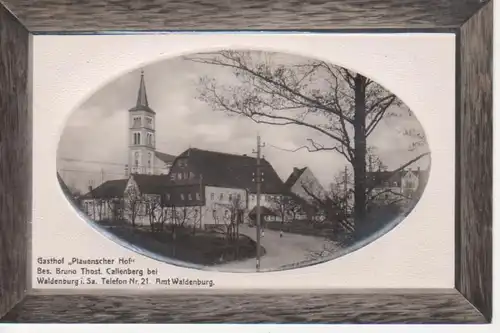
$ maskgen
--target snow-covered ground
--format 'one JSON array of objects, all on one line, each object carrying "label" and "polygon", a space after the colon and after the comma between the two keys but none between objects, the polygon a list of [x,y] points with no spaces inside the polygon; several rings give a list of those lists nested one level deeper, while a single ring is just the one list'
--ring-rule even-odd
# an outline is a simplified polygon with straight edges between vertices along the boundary
[{"label": "snow-covered ground", "polygon": [[[331,249],[331,242],[321,237],[310,236],[283,232],[283,237],[280,237],[280,232],[272,230],[265,229],[264,233],[264,237],[261,237],[261,244],[266,250],[266,254],[261,257],[261,270],[277,270],[287,266],[300,263],[311,258],[311,253],[322,251],[326,245]],[[252,258],[245,260],[218,265],[212,267],[218,270],[238,272],[239,271],[256,271],[256,259]],[[242,225],[239,232],[256,240],[256,228],[251,228],[246,225]]]}]

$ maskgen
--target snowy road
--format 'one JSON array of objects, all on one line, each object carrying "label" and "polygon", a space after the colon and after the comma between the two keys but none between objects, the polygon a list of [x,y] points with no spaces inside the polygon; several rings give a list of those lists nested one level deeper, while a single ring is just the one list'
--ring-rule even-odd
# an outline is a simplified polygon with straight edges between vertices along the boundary
[{"label": "snowy road", "polygon": [[[261,244],[266,249],[266,253],[261,259],[261,270],[272,270],[277,269],[283,266],[299,263],[308,259],[311,252],[321,251],[323,247],[328,241],[321,237],[303,235],[283,232],[283,237],[280,237],[280,232],[272,230],[265,229],[264,233],[264,237],[261,237]],[[217,270],[232,271],[255,271],[256,267],[256,259],[253,258],[214,266]],[[242,225],[239,232],[256,240],[256,229],[248,227],[247,225]]]}]

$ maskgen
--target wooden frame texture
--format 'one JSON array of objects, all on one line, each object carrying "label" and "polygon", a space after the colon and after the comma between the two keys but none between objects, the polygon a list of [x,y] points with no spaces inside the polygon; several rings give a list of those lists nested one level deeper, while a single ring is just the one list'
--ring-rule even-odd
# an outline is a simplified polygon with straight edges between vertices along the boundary
[{"label": "wooden frame texture", "polygon": [[[338,1],[277,0],[229,1],[133,0],[70,1],[64,0],[0,0],[0,318],[6,322],[151,322],[159,323],[198,322],[353,323],[490,323],[492,318],[492,66],[493,2],[486,0],[361,0],[353,2]],[[105,33],[109,31],[252,30],[290,30],[366,32],[447,32],[456,34],[457,85],[456,138],[456,269],[455,290],[343,290],[320,293],[277,292],[270,294],[243,291],[238,294],[163,295],[97,294],[83,294],[41,293],[30,289],[27,277],[28,273],[29,224],[31,219],[32,122],[30,100],[30,39],[32,34],[69,33]],[[254,316],[266,312],[268,320]]]}]

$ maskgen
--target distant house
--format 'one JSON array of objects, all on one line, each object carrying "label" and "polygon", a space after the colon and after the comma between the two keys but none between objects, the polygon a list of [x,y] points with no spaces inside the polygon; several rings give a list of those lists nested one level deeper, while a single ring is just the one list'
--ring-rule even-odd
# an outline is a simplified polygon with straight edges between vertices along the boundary
[{"label": "distant house", "polygon": [[419,168],[416,170],[408,169],[395,172],[385,171],[367,172],[367,187],[371,189],[371,197],[373,197],[375,202],[394,202],[407,203],[416,198],[419,198],[422,194],[428,179],[429,174],[428,170],[421,170]]},{"label": "distant house", "polygon": [[285,183],[285,187],[292,193],[311,203],[314,202],[315,198],[320,199],[324,199],[327,197],[327,193],[323,187],[313,173],[307,166],[303,168],[294,168],[292,174],[288,178]]},{"label": "distant house", "polygon": [[89,187],[89,192],[81,197],[82,207],[83,212],[87,214],[91,219],[96,221],[111,220],[120,220],[124,219],[124,194],[127,183],[127,179],[121,179],[117,180],[111,180],[104,183],[95,188]]},{"label": "distant house", "polygon": [[291,174],[285,182],[285,187],[295,202],[300,205],[301,209],[299,213],[295,214],[295,218],[300,220],[323,221],[325,218],[324,213],[318,207],[327,203],[328,197],[327,193],[314,174],[307,166],[303,168],[294,168]]}]

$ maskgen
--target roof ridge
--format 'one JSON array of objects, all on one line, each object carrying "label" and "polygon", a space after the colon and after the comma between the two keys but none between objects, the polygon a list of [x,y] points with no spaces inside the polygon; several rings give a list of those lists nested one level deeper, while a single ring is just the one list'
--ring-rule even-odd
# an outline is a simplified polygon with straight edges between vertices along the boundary
[{"label": "roof ridge", "polygon": [[[190,150],[198,151],[203,152],[212,153],[220,155],[223,155],[235,157],[245,157],[253,159],[256,159],[256,157],[250,155],[244,154],[240,154],[224,152],[214,150],[195,148],[196,147],[191,147],[186,150],[186,152]],[[263,157],[262,156],[261,160],[266,160],[264,161],[269,162]]]}]

